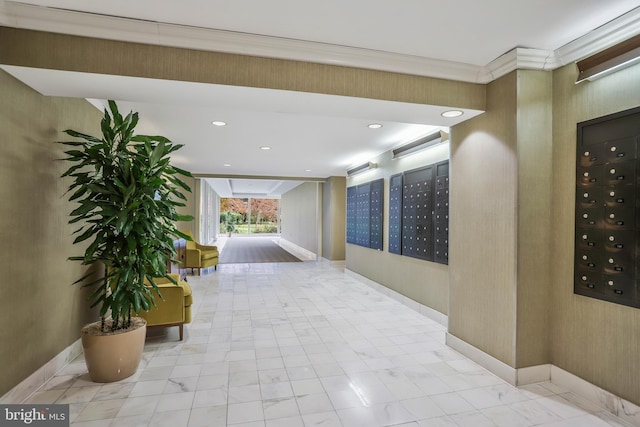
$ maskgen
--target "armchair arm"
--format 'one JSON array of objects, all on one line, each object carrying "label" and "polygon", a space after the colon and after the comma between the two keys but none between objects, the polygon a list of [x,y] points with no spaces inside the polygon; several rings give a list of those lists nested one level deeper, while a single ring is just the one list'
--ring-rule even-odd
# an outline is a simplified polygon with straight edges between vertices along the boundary
[{"label": "armchair arm", "polygon": [[217,246],[202,245],[197,243],[196,244],[196,248],[200,250],[218,251],[216,250],[218,250]]},{"label": "armchair arm", "polygon": [[[171,282],[168,278],[162,277],[154,277],[154,281],[159,288],[161,284],[167,284],[176,286],[175,284]],[[180,275],[175,273],[169,273],[168,276],[171,276],[175,281],[179,283],[180,279]]]},{"label": "armchair arm", "polygon": [[195,268],[200,267],[201,263],[201,251],[198,249],[186,249],[186,258],[184,266],[187,268]]},{"label": "armchair arm", "polygon": [[162,295],[162,299],[153,291],[157,308],[152,306],[149,311],[140,313],[140,316],[146,319],[149,326],[178,323],[184,321],[185,300],[184,293],[184,288],[181,286],[177,286],[169,282],[162,284],[158,284],[159,291]]}]

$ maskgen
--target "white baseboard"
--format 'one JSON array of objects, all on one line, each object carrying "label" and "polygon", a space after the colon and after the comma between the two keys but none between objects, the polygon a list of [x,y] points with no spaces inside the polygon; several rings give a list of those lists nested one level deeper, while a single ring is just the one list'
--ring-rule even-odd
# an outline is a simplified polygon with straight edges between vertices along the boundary
[{"label": "white baseboard", "polygon": [[29,376],[0,398],[0,403],[5,404],[16,404],[24,402],[30,396],[40,388],[60,370],[67,365],[82,353],[82,347],[81,340],[78,339],[52,359]]},{"label": "white baseboard", "polygon": [[282,238],[274,239],[274,242],[280,245],[284,249],[289,252],[303,261],[315,261],[319,258],[316,254],[308,250],[297,245]]},{"label": "white baseboard", "polygon": [[556,366],[551,365],[551,382],[572,392],[598,405],[614,415],[635,426],[640,426],[640,407],[609,392],[587,381]]},{"label": "white baseboard", "polygon": [[351,270],[345,268],[345,273],[377,291],[384,294],[410,308],[446,327],[448,324],[448,316],[436,310],[415,301],[397,292]]},{"label": "white baseboard", "polygon": [[446,333],[446,344],[514,386],[519,386],[547,381],[572,392],[631,424],[640,427],[640,407],[613,394],[579,377],[551,364],[547,364],[517,369],[510,366],[449,333]]},{"label": "white baseboard", "polygon": [[331,267],[342,268],[346,268],[346,261],[344,260],[330,260],[326,258],[322,257],[320,261],[324,263],[328,263]]},{"label": "white baseboard", "polygon": [[463,355],[480,365],[505,381],[512,385],[518,385],[518,374],[516,369],[486,353],[457,337],[447,332],[446,337],[446,344]]}]

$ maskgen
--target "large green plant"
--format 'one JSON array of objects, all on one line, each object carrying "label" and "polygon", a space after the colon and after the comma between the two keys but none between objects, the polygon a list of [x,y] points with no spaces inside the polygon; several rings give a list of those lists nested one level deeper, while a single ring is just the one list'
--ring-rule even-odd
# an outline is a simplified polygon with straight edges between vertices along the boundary
[{"label": "large green plant", "polygon": [[[101,305],[102,332],[130,327],[132,316],[155,305],[154,293],[161,294],[152,278],[165,277],[176,283],[167,273],[167,261],[175,256],[174,236],[188,238],[176,229],[174,221],[190,221],[192,217],[178,214],[176,208],[185,205],[182,201],[186,199],[182,191],[192,191],[180,176],[192,176],[189,172],[171,165],[169,155],[182,147],[161,136],[134,135],[134,131],[138,121],[138,113],[130,113],[123,118],[114,102],[109,100],[109,108],[105,110],[101,123],[102,137],[98,138],[68,129],[65,133],[82,141],[60,141],[65,145],[72,146],[65,159],[73,164],[62,176],[74,179],[68,189],[69,200],[78,202],[79,206],[71,212],[69,223],[82,224],[75,232],[75,243],[90,241],[83,256],[72,256],[70,260],[81,261],[83,265],[92,265],[99,262],[105,265],[105,275],[84,285],[96,288],[90,297],[92,307]],[[90,273],[80,278],[76,283],[87,280]],[[145,277],[151,284],[151,288],[145,284]],[[112,322],[105,321],[110,314]]]}]

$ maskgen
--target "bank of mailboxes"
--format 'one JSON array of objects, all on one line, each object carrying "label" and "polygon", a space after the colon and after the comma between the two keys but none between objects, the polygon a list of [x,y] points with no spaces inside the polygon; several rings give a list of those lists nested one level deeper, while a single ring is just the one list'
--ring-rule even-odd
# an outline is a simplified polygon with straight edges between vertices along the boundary
[{"label": "bank of mailboxes", "polygon": [[[445,161],[390,176],[389,180],[388,235],[389,252],[444,264],[448,264],[449,214],[449,162]],[[379,250],[383,250],[384,181],[381,179],[347,188],[347,201],[346,242]]]},{"label": "bank of mailboxes", "polygon": [[389,252],[444,264],[448,264],[449,200],[449,161],[444,161],[392,176],[390,180],[389,211]]},{"label": "bank of mailboxes", "polygon": [[575,293],[631,306],[640,307],[640,300],[636,282],[638,263],[638,216],[640,212],[638,201],[638,137],[632,136],[611,141],[583,144],[578,140],[576,188],[575,278],[574,287]]},{"label": "bank of mailboxes", "polygon": [[348,243],[375,249],[382,250],[383,241],[382,237],[383,233],[383,201],[384,181],[380,179],[374,181],[347,188],[347,207],[346,230],[346,239]]}]

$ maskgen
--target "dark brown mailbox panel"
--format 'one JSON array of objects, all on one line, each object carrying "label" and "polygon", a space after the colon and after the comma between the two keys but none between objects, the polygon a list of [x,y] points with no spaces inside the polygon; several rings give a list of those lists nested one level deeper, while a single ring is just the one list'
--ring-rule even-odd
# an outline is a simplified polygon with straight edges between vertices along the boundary
[{"label": "dark brown mailbox panel", "polygon": [[640,263],[637,259],[640,255],[640,178],[639,174],[640,126],[640,107],[604,117],[580,123],[577,128],[575,247],[574,278],[574,293],[625,305],[640,308]]}]

